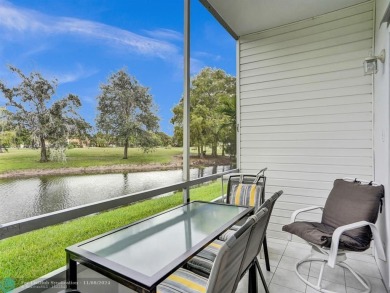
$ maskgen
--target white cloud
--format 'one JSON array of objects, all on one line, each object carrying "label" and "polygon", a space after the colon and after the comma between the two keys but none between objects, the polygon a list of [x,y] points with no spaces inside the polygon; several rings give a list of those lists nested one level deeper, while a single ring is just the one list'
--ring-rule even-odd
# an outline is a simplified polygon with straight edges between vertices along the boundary
[{"label": "white cloud", "polygon": [[9,29],[21,32],[27,30],[32,31],[40,29],[42,30],[46,28],[40,22],[35,19],[31,17],[33,13],[30,13],[26,10],[24,11],[16,9],[15,7],[6,1],[0,1],[0,25]]},{"label": "white cloud", "polygon": [[[0,38],[15,38],[18,34],[23,37],[29,36],[60,35],[82,36],[84,40],[103,42],[106,46],[112,46],[121,50],[129,50],[137,54],[149,57],[156,57],[165,61],[172,65],[176,68],[175,75],[182,77],[183,63],[183,57],[179,47],[173,43],[183,39],[182,33],[173,30],[161,28],[154,30],[144,30],[145,35],[138,34],[102,23],[70,17],[56,17],[44,14],[37,11],[16,6],[9,2],[4,0],[0,0],[0,30],[5,33]],[[59,74],[50,72],[44,75],[57,79],[59,83],[66,83],[75,81],[93,75],[97,71],[84,69],[79,66],[76,70]],[[191,61],[191,75],[196,74],[205,66],[202,58],[212,58],[211,54],[200,52],[194,52]],[[27,52],[20,57],[24,57],[49,49],[43,44],[42,46]]]},{"label": "white cloud", "polygon": [[[183,78],[184,66],[184,60],[182,56],[175,58],[177,59],[172,59],[170,63],[175,64],[176,69],[174,75],[175,80],[180,80]],[[199,59],[190,57],[190,75],[192,76],[197,74],[206,66],[204,62]]]},{"label": "white cloud", "polygon": [[179,32],[173,30],[160,28],[162,29],[157,29],[152,31],[146,30],[145,31],[146,34],[153,38],[161,39],[166,40],[173,40],[182,41],[183,39],[183,34]]},{"label": "white cloud", "polygon": [[217,55],[207,52],[201,51],[197,51],[192,54],[198,58],[204,58],[209,59],[215,61],[219,61],[223,58],[219,55]]},{"label": "white cloud", "polygon": [[191,58],[190,61],[190,73],[191,75],[195,75],[197,74],[206,66],[204,62],[200,60],[195,58]]},{"label": "white cloud", "polygon": [[82,101],[89,104],[95,105],[97,102],[95,97],[86,96],[82,96]]},{"label": "white cloud", "polygon": [[87,78],[99,72],[97,71],[99,70],[91,69],[85,69],[82,65],[78,64],[74,70],[66,72],[56,73],[46,73],[45,76],[50,76],[51,78],[49,79],[57,79],[57,80],[59,84],[63,84],[72,82],[77,81],[81,79]]},{"label": "white cloud", "polygon": [[[55,72],[43,70],[42,74],[43,78],[44,78],[50,81],[56,79],[59,84],[63,84],[72,82],[87,78],[99,72],[98,70],[94,69],[86,69],[83,65],[77,64],[73,70],[70,70],[59,73],[60,72]],[[15,86],[21,82],[19,76],[13,73],[7,68],[0,68],[0,80],[6,80],[8,86]]]},{"label": "white cloud", "polygon": [[139,54],[157,57],[166,60],[178,54],[178,47],[166,41],[156,38],[157,34],[161,37],[165,35],[165,39],[169,38],[171,39],[179,36],[173,31],[162,29],[154,31],[155,37],[148,37],[98,22],[91,21],[68,17],[54,17],[33,10],[17,7],[6,1],[0,0],[0,27],[15,33],[42,34],[62,34],[79,35],[97,40],[103,41],[112,46],[117,46],[123,48],[127,48]]},{"label": "white cloud", "polygon": [[40,44],[29,50],[21,54],[20,58],[26,58],[34,55],[37,54],[41,53],[50,49],[50,46],[47,44]]}]

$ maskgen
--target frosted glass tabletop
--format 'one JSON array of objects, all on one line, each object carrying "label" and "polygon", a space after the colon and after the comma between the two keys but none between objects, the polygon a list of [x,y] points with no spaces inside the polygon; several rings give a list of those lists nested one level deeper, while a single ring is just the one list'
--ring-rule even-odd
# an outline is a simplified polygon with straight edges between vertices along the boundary
[{"label": "frosted glass tabletop", "polygon": [[237,216],[248,209],[244,207],[208,203],[204,202],[192,202],[187,205],[182,206],[116,231],[112,233],[83,244],[79,246],[82,249],[131,269],[147,276],[151,276],[158,272],[173,261],[187,252],[197,244]]}]

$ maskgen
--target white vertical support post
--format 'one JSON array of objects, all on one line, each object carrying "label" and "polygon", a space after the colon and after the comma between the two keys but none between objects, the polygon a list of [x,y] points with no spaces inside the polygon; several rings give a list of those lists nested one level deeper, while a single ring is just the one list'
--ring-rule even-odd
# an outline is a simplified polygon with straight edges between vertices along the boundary
[{"label": "white vertical support post", "polygon": [[238,38],[236,41],[236,168],[237,168],[241,171],[241,134],[240,129],[241,117],[240,112],[241,114],[240,104],[241,106],[240,99],[240,41]]},{"label": "white vertical support post", "polygon": [[[183,45],[184,53],[184,84],[183,107],[183,181],[190,181],[190,4],[191,6],[190,0],[184,0],[184,47]],[[188,203],[190,200],[190,196],[189,187],[183,189],[183,199],[184,203]]]}]

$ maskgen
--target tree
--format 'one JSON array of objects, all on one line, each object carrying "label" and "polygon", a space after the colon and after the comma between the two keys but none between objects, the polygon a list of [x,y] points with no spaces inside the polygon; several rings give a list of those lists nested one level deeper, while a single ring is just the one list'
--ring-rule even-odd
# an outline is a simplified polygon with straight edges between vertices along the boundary
[{"label": "tree", "polygon": [[123,158],[127,159],[127,153],[129,145],[129,139],[131,138],[146,152],[152,149],[156,146],[156,141],[153,132],[157,131],[159,119],[156,114],[156,108],[148,88],[141,86],[135,78],[129,75],[126,71],[122,69],[110,76],[107,83],[100,86],[102,92],[98,97],[98,114],[96,120],[98,129],[104,133],[110,134],[123,142],[124,148],[124,154]]},{"label": "tree", "polygon": [[172,145],[172,137],[163,132],[158,132],[156,133],[160,141],[160,145],[164,147],[167,147]]},{"label": "tree", "polygon": [[16,130],[16,134],[15,143],[17,147],[19,147],[23,145],[23,147],[25,146],[34,147],[34,140],[31,136],[28,130],[24,128],[17,127]]},{"label": "tree", "polygon": [[5,107],[0,107],[0,153],[2,153],[5,149],[7,152],[7,148],[9,148],[13,140],[15,139],[16,135],[15,131],[12,131],[10,123],[10,118],[11,112],[7,111]]},{"label": "tree", "polygon": [[236,156],[236,102],[235,97],[231,98],[232,97],[226,97],[221,100],[221,105],[219,111],[227,118],[225,123],[220,126],[220,132],[222,139],[223,146],[222,151],[224,156],[225,151],[231,156]]},{"label": "tree", "polygon": [[106,135],[101,132],[97,132],[92,138],[92,144],[97,147],[106,147],[108,146],[110,142],[110,138]]},{"label": "tree", "polygon": [[63,98],[52,102],[57,86],[57,80],[49,81],[43,78],[40,73],[33,72],[28,76],[24,74],[21,70],[13,66],[9,66],[10,70],[19,76],[21,83],[14,87],[10,88],[0,81],[0,89],[7,101],[6,105],[12,108],[12,120],[19,128],[28,130],[32,140],[38,140],[41,148],[40,157],[40,162],[48,162],[48,155],[46,145],[46,141],[52,142],[55,147],[63,146],[70,135],[85,135],[90,126],[76,111],[81,105],[79,98],[75,95],[71,94]]},{"label": "tree", "polygon": [[[230,117],[224,114],[220,109],[223,100],[235,100],[235,78],[226,74],[222,69],[214,69],[205,67],[198,75],[193,78],[190,93],[190,135],[192,143],[198,147],[198,155],[202,158],[205,145],[210,145],[212,149],[212,155],[216,157],[217,153],[218,144],[224,139],[221,135],[225,134],[221,130],[222,125],[229,123]],[[183,99],[181,99],[178,105],[175,106],[173,110],[174,115],[170,122],[174,124],[174,141],[178,141],[182,136],[183,106]]]}]

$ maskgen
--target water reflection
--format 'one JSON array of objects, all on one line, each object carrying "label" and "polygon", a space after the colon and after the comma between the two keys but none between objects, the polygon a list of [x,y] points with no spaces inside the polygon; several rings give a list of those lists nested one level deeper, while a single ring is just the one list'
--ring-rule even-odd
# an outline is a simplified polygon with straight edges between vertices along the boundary
[{"label": "water reflection", "polygon": [[39,183],[37,195],[34,197],[33,208],[36,214],[40,214],[47,213],[46,210],[60,210],[70,206],[74,203],[71,200],[72,197],[69,194],[70,189],[67,181],[60,177],[52,177],[54,178],[46,177],[39,177],[40,183]]},{"label": "water reflection", "polygon": [[[35,178],[21,179],[0,179],[0,223],[5,223],[16,220],[77,206],[136,192],[174,184],[182,180],[182,170],[172,170],[170,171],[142,172],[132,173],[106,174],[67,176],[44,176]],[[202,177],[228,170],[231,166],[214,166],[201,169],[191,169],[190,174],[191,179]]]}]

